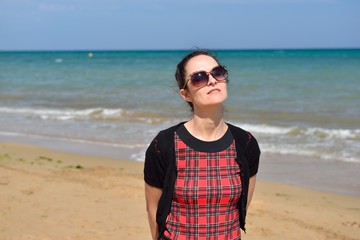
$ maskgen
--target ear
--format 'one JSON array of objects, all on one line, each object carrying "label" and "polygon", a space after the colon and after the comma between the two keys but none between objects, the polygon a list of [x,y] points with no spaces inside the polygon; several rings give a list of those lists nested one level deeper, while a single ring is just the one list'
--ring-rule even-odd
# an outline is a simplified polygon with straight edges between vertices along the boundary
[{"label": "ear", "polygon": [[188,102],[192,102],[190,95],[188,91],[184,89],[180,89],[179,93],[182,98],[186,101]]}]

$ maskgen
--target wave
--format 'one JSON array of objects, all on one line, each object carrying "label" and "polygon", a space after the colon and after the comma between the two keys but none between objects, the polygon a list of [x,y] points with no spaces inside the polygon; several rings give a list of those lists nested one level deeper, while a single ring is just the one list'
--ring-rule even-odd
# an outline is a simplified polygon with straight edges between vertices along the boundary
[{"label": "wave", "polygon": [[355,156],[358,156],[359,152],[355,150],[348,149],[341,151],[342,150],[322,149],[318,147],[310,147],[306,145],[299,144],[295,145],[285,144],[281,144],[261,143],[261,151],[264,153],[268,153],[286,155],[292,155],[296,156],[309,157],[318,158],[326,160],[339,160],[345,162],[360,163],[360,159]]},{"label": "wave", "polygon": [[[170,119],[167,117],[155,113],[134,111],[132,110],[127,110],[119,108],[115,109],[109,108],[98,108],[76,109],[68,108],[64,109],[18,108],[0,107],[0,113],[11,114],[19,114],[28,117],[37,117],[46,120],[57,120],[61,121],[74,120],[94,120],[117,121],[140,122],[149,124],[175,122],[175,119]],[[237,125],[255,134],[277,136],[279,135],[292,137],[305,136],[313,137],[317,139],[325,140],[330,139],[345,139],[360,140],[360,129],[329,129],[317,127],[309,127],[309,128],[297,126],[293,126],[285,127],[262,124],[257,125],[245,123],[238,123]]]},{"label": "wave", "polygon": [[283,135],[295,137],[300,136],[309,136],[324,140],[337,138],[338,139],[347,139],[360,140],[360,129],[329,129],[316,127],[312,127],[308,128],[296,126],[287,127],[271,126],[263,124],[263,125],[239,124],[241,126],[248,131],[258,134],[269,135]]},{"label": "wave", "polygon": [[[0,113],[11,114],[18,114],[25,115],[29,117],[37,117],[46,120],[92,120],[124,121],[139,122],[151,124],[158,123],[173,122],[176,120],[155,113],[134,111],[132,110],[127,110],[119,108],[115,109],[111,108],[98,108],[76,109],[68,108],[64,109],[18,108],[0,107]],[[360,140],[360,129],[330,129],[315,127],[305,128],[307,127],[293,126],[285,127],[262,124],[257,125],[245,123],[238,123],[237,125],[255,134],[270,135],[285,135],[294,137],[301,136],[311,136],[320,139],[331,139],[335,138],[342,139],[347,139]]]},{"label": "wave", "polygon": [[36,117],[40,118],[44,120],[58,120],[62,121],[71,120],[87,120],[92,119],[96,120],[119,121],[124,121],[129,120],[137,122],[148,123],[150,124],[155,123],[160,123],[164,122],[164,117],[157,114],[144,112],[139,112],[128,110],[121,109],[101,108],[75,109],[68,108],[66,109],[50,109],[28,108],[16,108],[0,107],[0,113],[15,114],[20,114],[25,115],[31,117]]},{"label": "wave", "polygon": [[[1,134],[12,134],[5,131],[24,132],[36,135],[41,132],[45,135],[58,136],[53,138],[61,140],[110,146],[132,149],[136,152],[132,155],[132,159],[141,159],[147,145],[156,132],[180,121],[178,118],[165,116],[160,114],[130,110],[110,108],[64,109],[28,108],[18,108],[0,107],[0,114],[11,117],[6,119],[2,117],[4,126],[14,120],[18,121],[28,120],[23,128],[15,127],[11,130],[6,126]],[[252,133],[258,140],[263,153],[287,154],[308,157],[316,157],[322,159],[330,159],[343,161],[360,163],[360,129],[333,129],[317,127],[293,126],[279,126],[263,124],[254,124],[235,122],[233,123]],[[123,139],[129,139],[130,135],[132,140],[140,145],[130,144]],[[47,122],[46,126],[38,118]],[[106,142],[102,141],[97,135],[102,137]],[[86,125],[81,122],[86,120]],[[61,128],[57,128],[60,124]]]},{"label": "wave", "polygon": [[[71,109],[71,108],[62,109],[28,108],[18,108],[0,107],[0,113],[23,115],[26,117],[35,118],[39,118],[43,120],[54,120],[58,121],[79,120],[112,121],[151,124],[157,124],[175,122],[176,120],[156,113],[142,112],[130,110],[106,108]],[[238,123],[237,125],[256,135],[277,136],[285,136],[294,138],[299,137],[313,138],[319,140],[339,139],[360,141],[360,129],[329,129],[317,127],[309,127],[291,126],[285,127],[262,124],[257,125],[245,123]]]},{"label": "wave", "polygon": [[318,158],[326,160],[339,160],[345,162],[349,162],[360,163],[360,129],[330,129],[315,127],[311,127],[307,128],[298,126],[284,127],[264,125],[242,124],[238,124],[248,131],[250,131],[258,140],[263,153],[269,153],[287,155],[293,155]]}]

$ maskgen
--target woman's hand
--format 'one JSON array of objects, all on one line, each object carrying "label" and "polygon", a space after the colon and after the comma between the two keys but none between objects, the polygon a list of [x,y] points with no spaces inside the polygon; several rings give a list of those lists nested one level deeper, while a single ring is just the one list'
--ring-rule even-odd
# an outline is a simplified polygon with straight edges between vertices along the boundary
[{"label": "woman's hand", "polygon": [[148,218],[148,220],[152,237],[153,240],[156,240],[158,235],[158,227],[156,221],[156,215],[158,204],[160,198],[163,190],[145,183],[145,191],[146,207]]},{"label": "woman's hand", "polygon": [[247,200],[247,208],[249,207],[253,194],[255,187],[256,179],[256,175],[255,175],[251,177],[250,176],[249,183],[248,195]]}]

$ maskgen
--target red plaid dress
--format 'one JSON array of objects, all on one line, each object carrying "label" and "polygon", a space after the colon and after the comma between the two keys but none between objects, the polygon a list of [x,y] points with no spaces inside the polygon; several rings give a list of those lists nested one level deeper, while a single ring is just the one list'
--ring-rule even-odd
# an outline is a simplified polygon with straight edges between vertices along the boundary
[{"label": "red plaid dress", "polygon": [[[178,172],[171,209],[167,222],[167,229],[164,236],[173,240],[181,239],[212,240],[240,240],[240,227],[238,210],[236,206],[242,191],[239,165],[235,162],[236,155],[235,142],[232,138],[228,147],[220,151],[215,152],[207,151],[199,151],[194,149],[189,146],[175,132],[175,142],[176,160]],[[230,132],[227,133],[233,138]]]}]

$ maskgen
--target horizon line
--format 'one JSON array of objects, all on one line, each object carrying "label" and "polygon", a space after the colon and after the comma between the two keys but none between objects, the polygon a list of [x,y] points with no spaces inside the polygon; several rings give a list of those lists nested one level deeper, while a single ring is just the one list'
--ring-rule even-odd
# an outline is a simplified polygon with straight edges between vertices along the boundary
[{"label": "horizon line", "polygon": [[171,49],[115,49],[0,49],[0,52],[93,52],[112,51],[117,52],[124,51],[122,52],[149,51],[192,51],[197,49],[201,50],[216,51],[281,51],[312,50],[360,50],[360,47],[311,47],[307,48],[302,48],[194,48],[186,49],[182,48],[176,49],[177,48]]}]

